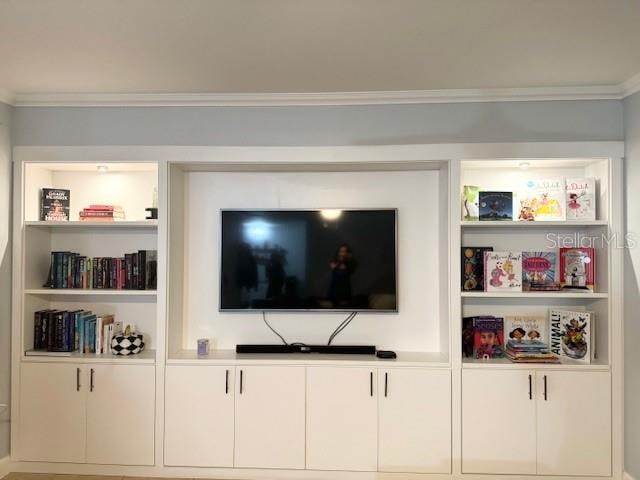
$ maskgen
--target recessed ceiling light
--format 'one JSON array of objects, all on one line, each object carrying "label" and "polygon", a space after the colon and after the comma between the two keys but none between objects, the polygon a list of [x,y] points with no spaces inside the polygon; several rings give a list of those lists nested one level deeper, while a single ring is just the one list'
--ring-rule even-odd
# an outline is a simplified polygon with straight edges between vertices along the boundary
[{"label": "recessed ceiling light", "polygon": [[106,165],[98,165],[97,167],[97,171],[100,173],[106,173],[108,170],[108,166]]}]

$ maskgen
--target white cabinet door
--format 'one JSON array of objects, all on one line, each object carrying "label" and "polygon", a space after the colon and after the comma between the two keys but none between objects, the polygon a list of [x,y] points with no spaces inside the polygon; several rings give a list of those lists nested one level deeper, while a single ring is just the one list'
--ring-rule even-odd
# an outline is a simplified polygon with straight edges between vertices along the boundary
[{"label": "white cabinet door", "polygon": [[128,465],[154,465],[155,391],[155,367],[150,365],[87,365],[89,388],[87,395],[87,444],[86,457],[88,463]]},{"label": "white cabinet door", "polygon": [[25,362],[21,364],[18,456],[20,460],[31,461],[85,463],[86,405],[86,385],[82,385],[82,371],[80,365],[37,363],[29,363]]},{"label": "white cabinet door", "polygon": [[449,370],[402,368],[378,370],[379,420],[379,439],[378,470],[388,472],[441,473],[451,473],[451,374]]},{"label": "white cabinet door", "polygon": [[368,368],[332,367],[308,367],[307,372],[307,469],[336,470],[377,471],[377,415],[378,399],[376,370]]},{"label": "white cabinet door", "polygon": [[174,466],[219,467],[233,467],[234,433],[234,368],[226,366],[168,366],[166,371],[165,386],[164,464]]},{"label": "white cabinet door", "polygon": [[610,476],[612,440],[611,427],[611,386],[609,372],[546,371],[538,373],[537,403],[538,407],[538,474],[551,475],[579,475]]},{"label": "white cabinet door", "polygon": [[535,372],[522,370],[503,370],[491,368],[463,369],[462,376],[462,473],[511,474],[536,474],[536,409],[535,392],[532,391],[535,386]]},{"label": "white cabinet door", "polygon": [[299,469],[304,468],[305,451],[305,367],[250,366],[236,368],[236,395],[235,408],[236,414],[234,463],[236,467]]}]

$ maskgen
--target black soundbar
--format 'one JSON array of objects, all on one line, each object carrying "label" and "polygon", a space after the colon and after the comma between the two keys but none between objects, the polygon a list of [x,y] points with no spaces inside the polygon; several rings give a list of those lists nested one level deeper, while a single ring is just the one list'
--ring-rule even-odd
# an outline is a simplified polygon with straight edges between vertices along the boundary
[{"label": "black soundbar", "polygon": [[249,354],[258,354],[265,353],[269,354],[288,353],[312,353],[335,354],[347,354],[372,355],[376,355],[376,347],[368,345],[314,345],[292,344],[287,345],[281,344],[267,345],[255,344],[240,344],[236,346],[236,353]]}]

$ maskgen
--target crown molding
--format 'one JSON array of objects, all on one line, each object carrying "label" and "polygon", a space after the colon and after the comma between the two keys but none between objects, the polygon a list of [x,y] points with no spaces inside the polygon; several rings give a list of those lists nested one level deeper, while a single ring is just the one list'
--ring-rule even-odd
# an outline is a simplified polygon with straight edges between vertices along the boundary
[{"label": "crown molding", "polygon": [[623,94],[623,98],[634,94],[640,91],[640,72],[625,81],[621,85],[621,89]]},{"label": "crown molding", "polygon": [[586,86],[581,87],[508,88],[502,89],[456,89],[400,91],[354,92],[284,93],[174,94],[15,94],[13,101],[14,106],[69,106],[95,107],[102,106],[300,106],[337,105],[417,104],[430,103],[510,102],[521,101],[589,100],[604,99],[621,99],[621,92],[619,86]]}]

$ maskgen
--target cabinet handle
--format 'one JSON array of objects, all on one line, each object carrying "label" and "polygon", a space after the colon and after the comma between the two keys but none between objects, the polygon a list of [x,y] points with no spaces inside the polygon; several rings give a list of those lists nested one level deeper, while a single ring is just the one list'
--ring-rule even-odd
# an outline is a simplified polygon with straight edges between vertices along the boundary
[{"label": "cabinet handle", "polygon": [[90,371],[90,392],[93,392],[94,388],[94,374],[95,372],[93,368]]},{"label": "cabinet handle", "polygon": [[547,377],[545,374],[543,378],[544,386],[544,399],[546,402],[548,398],[547,393]]},{"label": "cabinet handle", "polygon": [[79,392],[81,388],[80,378],[80,374],[81,374],[80,368],[77,368],[76,377],[76,390]]},{"label": "cabinet handle", "polygon": [[373,397],[373,372],[370,372],[370,396]]},{"label": "cabinet handle", "polygon": [[388,393],[388,372],[385,372],[385,381],[384,392],[384,396],[387,397]]},{"label": "cabinet handle", "polygon": [[239,393],[242,394],[243,392],[243,371],[241,368],[240,373],[240,378],[239,389]]},{"label": "cabinet handle", "polygon": [[528,377],[529,385],[529,399],[531,400],[533,399],[532,392],[532,377],[531,373]]},{"label": "cabinet handle", "polygon": [[229,382],[228,384],[229,378],[229,371],[227,368],[225,376],[225,394],[228,394],[228,390]]}]

